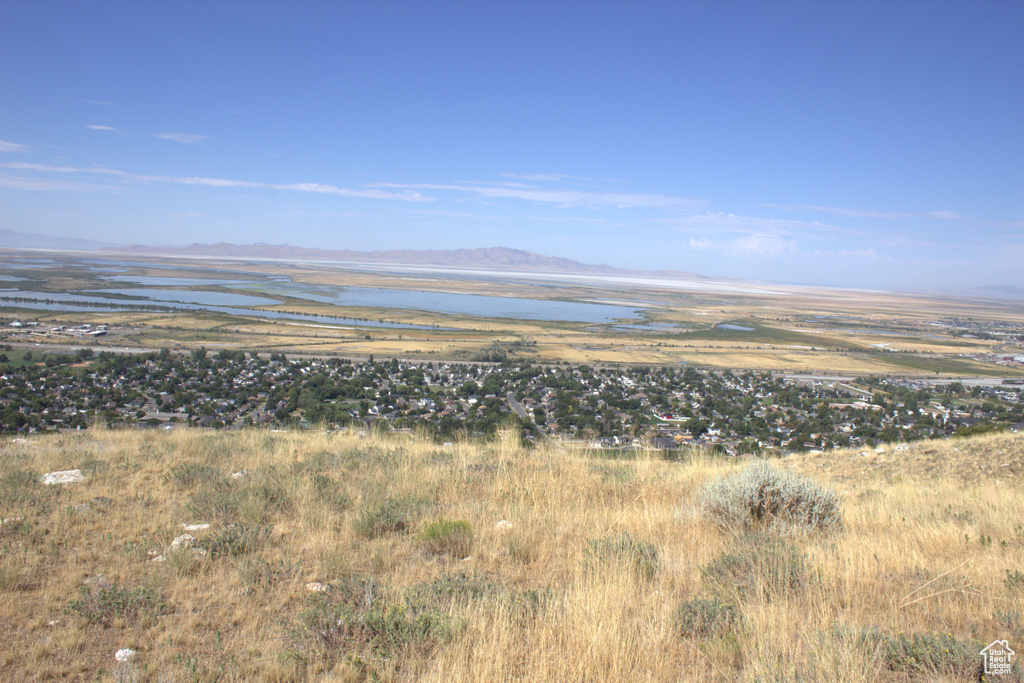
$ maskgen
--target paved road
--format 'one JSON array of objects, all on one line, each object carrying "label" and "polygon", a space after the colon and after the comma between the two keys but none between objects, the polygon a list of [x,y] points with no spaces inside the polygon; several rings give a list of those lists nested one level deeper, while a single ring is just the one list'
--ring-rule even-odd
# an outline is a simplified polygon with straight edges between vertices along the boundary
[{"label": "paved road", "polygon": [[526,411],[520,402],[516,401],[514,392],[507,392],[507,398],[510,406],[520,419],[526,420],[528,419]]}]

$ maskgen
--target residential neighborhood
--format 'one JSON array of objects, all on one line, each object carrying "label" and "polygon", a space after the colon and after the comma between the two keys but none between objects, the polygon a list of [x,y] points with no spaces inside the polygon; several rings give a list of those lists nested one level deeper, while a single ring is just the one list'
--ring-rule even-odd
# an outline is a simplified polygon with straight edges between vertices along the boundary
[{"label": "residential neighborhood", "polygon": [[660,448],[669,450],[685,445],[699,445],[728,454],[795,451],[901,442],[1020,426],[1024,419],[1024,385],[965,386],[957,381],[937,386],[917,380],[787,378],[764,373],[701,370],[693,367],[546,365],[511,360],[503,363],[406,362],[398,359],[288,358],[283,354],[258,354],[226,350],[214,354],[199,348],[188,353],[94,354],[88,347],[73,355],[9,350],[0,356],[0,424],[5,433],[98,427],[173,428],[178,425],[228,429],[250,426],[299,427],[321,425],[330,427],[371,426],[410,430],[445,441],[463,435],[488,435],[504,425],[518,423],[526,439],[580,440],[594,449]]}]

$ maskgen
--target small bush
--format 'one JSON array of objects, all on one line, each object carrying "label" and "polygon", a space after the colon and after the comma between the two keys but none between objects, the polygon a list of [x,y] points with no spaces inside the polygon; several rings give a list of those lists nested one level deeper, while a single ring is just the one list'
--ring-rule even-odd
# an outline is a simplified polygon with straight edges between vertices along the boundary
[{"label": "small bush", "polygon": [[1024,572],[1017,570],[1011,572],[1008,568],[1006,571],[1006,578],[1004,581],[1006,588],[1010,590],[1019,590],[1024,591]]},{"label": "small bush", "polygon": [[979,680],[982,669],[981,659],[979,655],[982,645],[978,643],[966,643],[958,640],[947,634],[922,633],[909,636],[902,634],[887,636],[876,633],[868,634],[868,641],[881,645],[887,668],[895,672],[932,676],[936,674],[955,675],[960,680]]},{"label": "small bush", "polygon": [[841,498],[831,490],[824,489],[808,478],[785,471],[780,471],[761,461],[722,480],[705,486],[698,499],[703,512],[721,527],[734,530],[757,528],[765,529],[775,526],[806,528],[827,532],[840,529],[842,522]]},{"label": "small bush", "polygon": [[167,606],[156,592],[143,587],[125,588],[116,586],[100,587],[91,592],[86,586],[81,589],[81,598],[67,602],[65,612],[79,614],[92,623],[97,623],[110,627],[118,618],[135,624],[147,616],[157,616],[167,611]]},{"label": "small bush", "polygon": [[471,553],[473,542],[473,532],[470,523],[464,520],[449,520],[441,518],[427,525],[418,535],[418,540],[431,553],[440,555],[444,554],[459,558],[465,558]]},{"label": "small bush", "polygon": [[674,623],[675,631],[684,638],[706,638],[722,632],[733,630],[740,624],[740,613],[734,605],[722,603],[718,598],[705,599],[695,598],[679,605],[674,614]]},{"label": "small bush", "polygon": [[207,551],[211,559],[216,559],[220,557],[238,557],[259,551],[266,545],[271,536],[271,528],[260,525],[232,524],[197,542],[197,546]]},{"label": "small bush", "polygon": [[375,504],[364,505],[358,512],[353,522],[354,531],[359,535],[368,538],[375,538],[386,534],[405,532],[412,526],[415,517],[422,505],[419,501],[408,497],[389,497]]},{"label": "small bush", "polygon": [[720,592],[731,593],[733,589],[741,597],[753,597],[760,596],[769,601],[776,598],[801,591],[806,585],[808,573],[804,556],[794,548],[779,541],[766,541],[755,539],[749,539],[734,552],[721,555],[702,570],[703,575],[715,585]]},{"label": "small bush", "polygon": [[616,537],[612,537],[589,541],[586,553],[586,560],[589,565],[614,563],[627,566],[641,578],[647,580],[653,580],[659,568],[659,555],[657,549],[653,544],[637,540],[627,534]]},{"label": "small bush", "polygon": [[434,581],[417,585],[409,589],[405,595],[405,603],[414,611],[429,609],[446,608],[453,604],[464,604],[475,601],[495,598],[503,592],[503,587],[484,577],[472,576],[462,573],[458,573],[442,577]]},{"label": "small bush", "polygon": [[451,617],[435,609],[412,610],[408,606],[390,601],[384,587],[369,580],[361,581],[352,579],[330,586],[326,592],[315,594],[309,598],[306,608],[299,613],[294,633],[308,647],[324,658],[333,659],[340,655],[356,654],[371,657],[391,657],[409,648],[428,653],[439,644],[449,639],[454,631]]}]

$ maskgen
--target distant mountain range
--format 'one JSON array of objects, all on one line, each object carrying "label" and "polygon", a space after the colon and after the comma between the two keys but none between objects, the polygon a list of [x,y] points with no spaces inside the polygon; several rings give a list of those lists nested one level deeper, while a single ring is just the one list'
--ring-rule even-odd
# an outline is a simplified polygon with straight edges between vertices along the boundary
[{"label": "distant mountain range", "polygon": [[87,251],[97,250],[113,246],[112,243],[79,238],[72,238],[42,234],[28,234],[0,228],[0,248]]},{"label": "distant mountain range", "polygon": [[688,279],[708,279],[701,275],[677,271],[639,271],[616,268],[606,265],[585,264],[571,259],[543,255],[523,250],[500,247],[447,250],[380,250],[376,251],[328,250],[285,245],[270,245],[261,243],[242,245],[228,243],[196,244],[180,247],[154,247],[143,245],[133,245],[125,247],[109,247],[103,251],[122,253],[193,257],[208,257],[286,261],[407,265],[454,268],[474,268],[478,269],[625,275],[641,273]]},{"label": "distant mountain range", "polygon": [[1024,300],[1024,288],[1010,285],[987,285],[972,288],[967,292],[972,295],[987,298],[1016,299]]},{"label": "distant mountain range", "polygon": [[[259,243],[244,245],[223,242],[212,244],[193,244],[179,247],[138,245],[120,246],[94,240],[39,234],[27,234],[0,228],[0,249],[39,249],[63,251],[102,251],[106,255],[120,254],[311,262],[396,265],[450,268],[461,268],[603,275],[641,275],[690,280],[741,281],[730,277],[711,277],[683,271],[640,271],[578,262],[571,259],[549,256],[523,250],[501,247],[447,250],[415,250],[409,249],[368,251],[315,249],[284,244],[274,245]],[[989,298],[1024,300],[1024,288],[1011,285],[986,285],[959,292],[946,293]]]}]

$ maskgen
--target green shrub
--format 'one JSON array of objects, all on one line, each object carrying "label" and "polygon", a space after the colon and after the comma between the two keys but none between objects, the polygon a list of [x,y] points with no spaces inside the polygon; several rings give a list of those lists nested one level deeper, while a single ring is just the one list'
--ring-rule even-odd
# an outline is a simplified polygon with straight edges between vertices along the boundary
[{"label": "green shrub", "polygon": [[901,633],[894,636],[887,636],[874,632],[868,632],[867,639],[869,644],[881,647],[887,668],[895,672],[931,676],[938,674],[953,675],[959,680],[979,680],[983,671],[981,658],[979,654],[983,644],[963,642],[956,639],[949,634],[920,633],[908,636]]},{"label": "green shrub", "polygon": [[734,590],[740,597],[761,597],[770,600],[803,590],[808,579],[808,571],[804,557],[797,549],[780,541],[748,538],[734,551],[720,556],[702,569],[703,576],[713,583],[719,592],[730,593]]},{"label": "green shrub", "polygon": [[586,561],[588,565],[593,566],[610,563],[625,566],[634,571],[641,579],[652,580],[655,576],[659,567],[659,555],[657,549],[653,544],[637,540],[628,534],[624,534],[616,537],[610,537],[588,541],[588,548],[586,552]]},{"label": "green shrub", "polygon": [[333,659],[341,655],[356,654],[377,657],[391,657],[409,648],[428,653],[440,643],[448,640],[454,631],[453,621],[450,616],[435,609],[425,608],[413,611],[406,605],[390,600],[386,588],[370,580],[361,581],[350,579],[329,586],[327,591],[309,596],[307,605],[299,614],[293,632],[303,644],[324,658]]},{"label": "green shrub", "polygon": [[428,524],[418,535],[418,541],[431,553],[440,555],[444,554],[459,558],[465,558],[471,553],[473,542],[473,532],[470,523],[464,520],[448,520],[442,518]]},{"label": "green shrub", "polygon": [[705,638],[723,632],[732,630],[739,626],[741,619],[739,611],[735,606],[721,602],[717,597],[709,599],[697,598],[681,603],[675,612],[673,620],[675,631],[684,638]]},{"label": "green shrub", "polygon": [[405,532],[412,526],[415,518],[423,505],[421,501],[408,497],[389,497],[377,503],[365,504],[358,512],[353,522],[354,531],[359,535],[368,538],[375,538],[386,534]]},{"label": "green shrub", "polygon": [[765,462],[759,462],[721,480],[705,486],[699,497],[699,503],[705,514],[721,527],[733,530],[744,530],[754,528],[766,529],[774,526],[806,528],[827,532],[840,529],[842,522],[841,498],[835,492],[823,488],[808,478],[785,471],[776,470]]},{"label": "green shrub", "polygon": [[260,525],[233,524],[222,528],[197,542],[197,546],[207,551],[211,559],[216,559],[220,557],[238,557],[259,551],[266,545],[272,534],[271,528]]},{"label": "green shrub", "polygon": [[405,592],[405,604],[414,611],[429,609],[445,608],[454,604],[466,604],[470,602],[496,598],[504,592],[504,588],[484,577],[459,573],[444,576],[431,582],[416,585]]},{"label": "green shrub", "polygon": [[1024,590],[1024,572],[1017,570],[1012,571],[1008,569],[1006,571],[1006,578],[1004,581],[1006,588],[1010,590]]},{"label": "green shrub", "polygon": [[93,592],[87,587],[82,587],[80,599],[70,600],[65,607],[65,612],[79,614],[91,622],[111,626],[115,620],[120,619],[130,623],[136,623],[148,616],[156,616],[167,612],[167,606],[156,592],[144,587],[127,588],[115,586],[97,587]]}]

